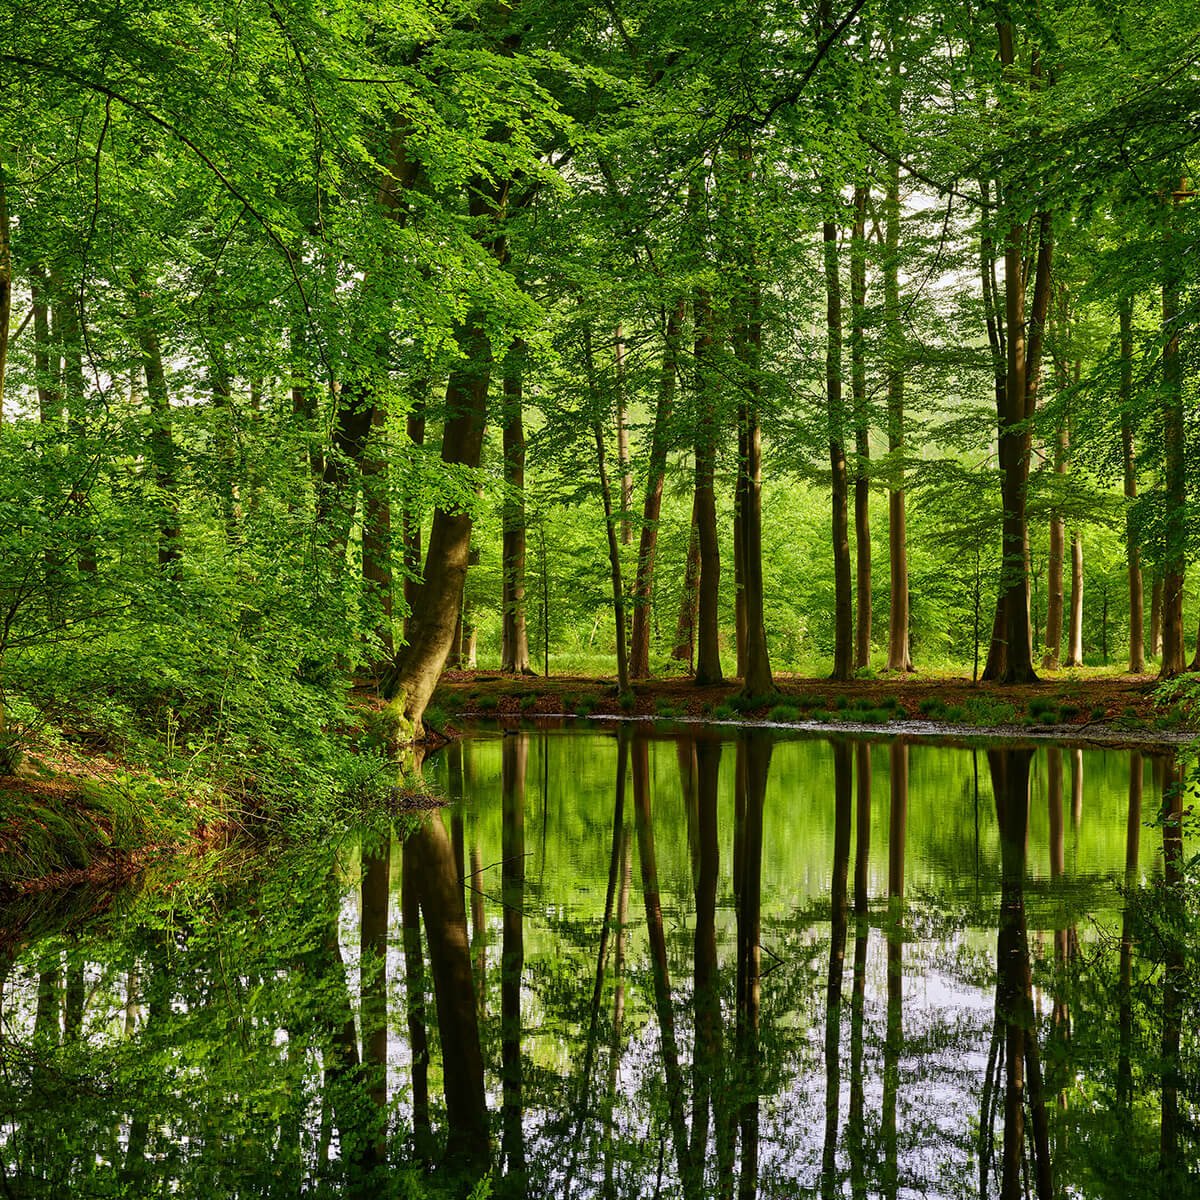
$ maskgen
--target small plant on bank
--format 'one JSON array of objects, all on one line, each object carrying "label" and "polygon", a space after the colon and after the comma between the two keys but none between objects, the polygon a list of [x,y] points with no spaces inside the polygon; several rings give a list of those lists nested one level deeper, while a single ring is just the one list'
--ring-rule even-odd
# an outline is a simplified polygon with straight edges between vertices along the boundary
[{"label": "small plant on bank", "polygon": [[730,703],[726,702],[715,706],[712,710],[712,718],[719,720],[730,720],[734,719],[740,715],[738,710]]},{"label": "small plant on bank", "polygon": [[627,691],[618,697],[618,704],[622,711],[626,713],[633,712],[636,707],[637,699],[635,693],[631,691]]},{"label": "small plant on bank", "polygon": [[779,722],[794,722],[800,718],[800,710],[789,703],[780,703],[771,708],[767,715],[769,720]]}]

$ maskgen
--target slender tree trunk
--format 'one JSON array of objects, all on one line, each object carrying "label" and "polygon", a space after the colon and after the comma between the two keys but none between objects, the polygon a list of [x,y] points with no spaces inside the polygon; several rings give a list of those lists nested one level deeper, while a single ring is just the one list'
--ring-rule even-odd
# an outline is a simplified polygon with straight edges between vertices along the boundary
[{"label": "slender tree trunk", "polygon": [[[1186,442],[1184,423],[1182,367],[1179,348],[1180,302],[1180,272],[1177,258],[1180,253],[1173,236],[1175,198],[1165,213],[1162,296],[1163,378],[1163,427],[1165,506],[1165,551],[1161,608],[1162,654],[1160,678],[1170,678],[1184,670],[1183,596],[1186,547],[1186,509],[1187,505],[1185,464]],[[1185,179],[1180,188],[1181,193],[1188,191]]]},{"label": "slender tree trunk", "polygon": [[[1001,683],[1024,683],[1037,680],[1032,661],[1028,596],[1026,496],[1030,448],[1027,402],[1027,360],[1024,260],[1025,223],[1012,216],[1005,240],[1005,313],[1007,352],[1006,385],[1004,417],[999,430],[1003,515],[1002,556],[1003,565],[1002,588],[1005,610],[1006,664]],[[1008,67],[1014,63],[1013,28],[1004,21],[998,25],[1001,63]],[[1035,309],[1041,300],[1035,296]]]},{"label": "slender tree trunk", "polygon": [[1162,654],[1162,609],[1163,585],[1161,576],[1156,572],[1152,578],[1151,591],[1150,638],[1150,652],[1153,657]]},{"label": "slender tree trunk", "polygon": [[501,671],[531,675],[525,608],[526,529],[524,492],[525,442],[522,411],[523,397],[523,372],[526,346],[520,338],[511,344],[505,360],[503,445],[505,494],[502,518],[502,638]]},{"label": "slender tree trunk", "polygon": [[649,462],[633,597],[632,630],[630,652],[630,675],[632,679],[645,679],[650,675],[650,653],[651,607],[658,532],[675,395],[679,338],[685,314],[685,304],[681,300],[667,317],[659,390],[651,438]]},{"label": "slender tree trunk", "polygon": [[10,336],[13,276],[5,174],[0,164],[0,424],[3,420],[4,386]]},{"label": "slender tree trunk", "polygon": [[[907,555],[906,498],[903,463],[905,446],[904,438],[905,342],[902,325],[899,285],[899,239],[901,219],[899,158],[889,163],[885,204],[885,252],[883,268],[885,325],[887,330],[887,414],[889,454],[892,460],[889,472],[889,557],[890,581],[888,670],[906,672],[912,670],[909,640],[909,597]],[[889,50],[891,103],[894,119],[900,120],[902,97],[901,63],[894,43]]]},{"label": "slender tree trunk", "polygon": [[[980,269],[986,328],[993,361],[993,382],[998,429],[1004,424],[1007,393],[1007,346],[1003,299],[996,275],[996,249],[993,228],[986,213],[981,219],[980,250]],[[997,680],[1004,674],[1007,664],[1007,648],[1004,571],[1002,566],[998,584],[993,624],[988,653],[982,677],[986,681]],[[985,178],[980,181],[981,198],[985,206],[992,205],[990,181]]]},{"label": "slender tree trunk", "polygon": [[[1064,601],[1065,521],[1057,508],[1051,517],[1049,540],[1046,629],[1044,654],[1042,664],[1045,669],[1056,670],[1060,667]],[[1065,477],[1068,446],[1068,428],[1064,418],[1056,432],[1054,455],[1054,471],[1056,476]]]},{"label": "slender tree trunk", "polygon": [[1071,540],[1072,578],[1071,605],[1070,610],[1067,666],[1083,666],[1082,628],[1083,608],[1083,552],[1082,537],[1078,531],[1073,531]]},{"label": "slender tree trunk", "polygon": [[696,426],[695,457],[695,509],[700,561],[698,591],[697,639],[695,682],[700,685],[723,683],[719,647],[719,626],[718,621],[720,558],[714,482],[717,434],[714,402],[711,392],[712,382],[708,377],[713,346],[713,319],[709,294],[704,288],[697,289],[694,303]]},{"label": "slender tree trunk", "polygon": [[699,497],[697,493],[694,498],[681,598],[672,657],[677,660],[688,662],[689,670],[694,670],[695,662],[696,634],[699,603],[700,550],[698,513],[699,509]]},{"label": "slender tree trunk", "polygon": [[[597,457],[597,465],[609,556],[615,627],[619,693],[623,695],[629,691],[629,679],[625,599],[620,548],[616,523],[618,518],[614,511],[613,496],[608,473],[604,428],[599,418],[593,420],[592,428]],[[594,368],[590,328],[584,330],[585,360],[590,389],[594,392]]]},{"label": "slender tree trunk", "polygon": [[837,239],[839,230],[835,221],[826,220],[823,225],[824,264],[827,306],[826,313],[827,344],[826,357],[827,430],[832,476],[832,533],[835,587],[834,658],[832,678],[846,681],[852,677],[854,653],[848,518],[848,477],[845,450],[845,415],[842,394],[842,301]]},{"label": "slender tree trunk", "polygon": [[[738,407],[738,436],[737,509],[740,519],[740,561],[741,591],[744,608],[744,644],[743,695],[760,698],[775,692],[770,664],[765,625],[762,543],[762,454],[760,412],[760,379],[762,339],[761,293],[756,252],[751,243],[743,281],[744,294],[738,298],[743,308],[735,335],[735,348],[744,376]],[[747,143],[739,147],[740,182],[749,194],[754,184],[753,151]]]},{"label": "slender tree trunk", "polygon": [[[406,610],[404,620],[404,644],[411,642],[413,623],[412,615],[418,600],[420,586],[422,537],[422,509],[419,489],[410,484],[406,485],[402,519],[402,532],[404,576],[404,595]],[[406,420],[406,433],[410,447],[418,451],[424,446],[426,429],[426,414],[430,381],[421,378],[411,390],[411,405]],[[417,472],[411,471],[410,478]]]},{"label": "slender tree trunk", "polygon": [[854,665],[857,670],[869,666],[872,628],[872,577],[869,499],[869,461],[870,453],[867,417],[866,364],[864,325],[867,288],[866,269],[866,210],[870,187],[865,183],[857,183],[854,194],[854,222],[851,246],[850,280],[852,312],[851,375],[855,426],[856,458],[854,474],[855,541],[856,549],[856,626]]},{"label": "slender tree trunk", "polygon": [[[1121,412],[1124,488],[1126,500],[1132,502],[1137,497],[1137,478],[1133,426],[1133,362],[1132,297],[1125,297],[1120,304]],[[1130,631],[1129,672],[1137,675],[1145,670],[1143,585],[1140,551],[1130,512],[1126,519],[1126,536],[1130,607]]]},{"label": "slender tree trunk", "polygon": [[620,540],[622,545],[632,545],[632,530],[631,517],[633,505],[633,484],[627,406],[626,344],[622,324],[617,324],[614,337],[614,360],[616,391],[617,438],[618,459],[621,481],[621,497]]}]

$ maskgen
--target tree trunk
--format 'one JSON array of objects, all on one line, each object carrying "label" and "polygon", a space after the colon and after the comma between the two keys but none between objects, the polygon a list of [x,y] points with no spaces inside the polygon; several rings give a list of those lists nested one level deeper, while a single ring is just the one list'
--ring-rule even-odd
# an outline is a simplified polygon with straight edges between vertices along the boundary
[{"label": "tree trunk", "polygon": [[633,598],[632,633],[630,651],[630,675],[632,679],[644,679],[650,675],[650,649],[651,605],[659,523],[675,395],[679,337],[686,311],[684,302],[680,301],[667,317],[659,390],[651,439],[649,463]]},{"label": "tree trunk", "polygon": [[[1005,317],[1007,349],[1006,386],[1004,412],[999,431],[999,454],[1002,476],[1003,525],[1002,530],[1002,592],[1004,599],[1007,662],[1000,683],[1025,683],[1037,680],[1032,661],[1028,593],[1026,498],[1030,448],[1028,419],[1025,281],[1023,266],[1025,223],[1011,215],[1005,241]],[[1008,22],[998,24],[1001,63],[1008,67],[1014,63],[1013,28]],[[1049,286],[1048,260],[1043,284],[1043,254],[1039,251],[1034,310],[1042,303],[1042,289]]]},{"label": "tree trunk", "polygon": [[854,656],[850,558],[848,528],[848,479],[844,443],[845,416],[842,395],[842,310],[836,222],[827,219],[823,225],[823,246],[827,305],[826,318],[827,335],[826,376],[828,439],[832,476],[832,532],[835,590],[834,662],[832,676],[836,680],[847,680],[852,677]]},{"label": "tree trunk", "polygon": [[714,482],[717,432],[714,405],[708,373],[713,344],[711,301],[707,290],[699,288],[695,297],[695,391],[697,407],[695,453],[695,508],[700,560],[698,591],[697,645],[695,681],[699,685],[718,684],[724,681],[720,661],[718,616],[720,561]]},{"label": "tree trunk", "polygon": [[501,671],[531,675],[525,611],[526,528],[524,491],[525,445],[522,408],[523,400],[523,371],[526,347],[522,339],[515,339],[505,359],[503,444],[505,493],[502,517],[502,638]]},{"label": "tree trunk", "polygon": [[[1047,611],[1044,654],[1042,664],[1045,669],[1056,670],[1060,667],[1064,600],[1065,521],[1057,508],[1051,517],[1050,528],[1048,566]],[[1054,456],[1054,473],[1060,477],[1065,476],[1068,444],[1067,424],[1064,418],[1056,433]]]},{"label": "tree trunk", "polygon": [[629,691],[629,674],[626,638],[625,603],[619,547],[610,485],[607,471],[603,427],[597,422],[592,426],[597,450],[597,462],[607,534],[613,596],[619,692],[623,695]]},{"label": "tree trunk", "polygon": [[[1184,670],[1183,596],[1186,547],[1186,512],[1187,504],[1185,462],[1186,442],[1184,423],[1182,367],[1179,350],[1179,314],[1180,271],[1176,257],[1180,252],[1173,242],[1174,207],[1177,200],[1173,198],[1165,216],[1162,295],[1163,377],[1163,412],[1165,515],[1165,549],[1161,607],[1162,659],[1159,678],[1170,678]],[[1179,191],[1188,191],[1185,180]]]},{"label": "tree trunk", "polygon": [[[404,644],[410,643],[412,631],[412,614],[416,606],[420,587],[422,528],[420,495],[418,489],[410,486],[406,488],[402,518],[405,614],[404,621]],[[427,402],[430,380],[422,379],[415,384],[411,392],[411,406],[406,419],[406,432],[410,447],[423,448],[425,439]]]},{"label": "tree trunk", "polygon": [[[765,625],[762,544],[762,454],[760,412],[760,378],[762,339],[761,293],[756,255],[751,242],[740,301],[743,308],[735,335],[735,350],[744,374],[738,408],[738,466],[736,486],[740,531],[739,557],[744,620],[744,643],[743,694],[748,697],[765,697],[775,691],[770,664]],[[753,152],[747,143],[739,147],[740,184],[749,192],[753,184]]]},{"label": "tree trunk", "polygon": [[[887,414],[889,455],[892,460],[889,471],[889,561],[890,585],[888,670],[904,672],[912,671],[909,638],[909,599],[907,557],[906,494],[904,484],[904,425],[905,351],[899,290],[899,237],[901,220],[899,162],[898,157],[889,163],[885,207],[885,253],[883,265],[884,309],[887,334]],[[895,120],[900,120],[902,89],[899,58],[894,43],[889,53],[891,104]]]},{"label": "tree trunk", "polygon": [[632,545],[632,531],[631,518],[633,502],[633,485],[627,407],[627,386],[625,356],[626,349],[623,327],[618,322],[614,338],[614,359],[616,390],[617,439],[618,458],[621,480],[621,495],[620,540],[622,545]]},{"label": "tree trunk", "polygon": [[[1133,427],[1133,362],[1132,297],[1125,297],[1120,304],[1121,410],[1124,492],[1127,501],[1136,500],[1137,482]],[[1139,545],[1136,539],[1131,513],[1126,516],[1126,537],[1130,606],[1130,631],[1129,672],[1137,675],[1145,670],[1143,585]]]},{"label": "tree trunk", "polygon": [[1156,573],[1152,578],[1151,593],[1150,634],[1150,652],[1153,657],[1162,654],[1162,609],[1163,585],[1161,576]]},{"label": "tree trunk", "polygon": [[0,165],[0,424],[3,420],[4,385],[10,335],[13,277],[10,241],[10,231],[4,171]]},{"label": "tree trunk", "polygon": [[852,313],[851,360],[852,395],[855,426],[856,459],[854,477],[855,538],[856,552],[856,625],[854,667],[860,669],[869,666],[872,628],[872,576],[869,501],[869,438],[867,418],[866,363],[864,333],[866,294],[866,210],[870,186],[859,182],[854,191],[854,223],[851,247],[850,280]]},{"label": "tree trunk", "polygon": [[700,550],[699,535],[699,494],[693,497],[693,505],[688,546],[674,646],[671,655],[675,660],[688,661],[689,671],[694,670],[695,660],[696,630],[699,601]]},{"label": "tree trunk", "polygon": [[[472,521],[470,512],[438,506],[434,512],[423,577],[410,618],[409,646],[397,656],[383,689],[401,738],[422,736],[421,718],[448,656],[459,620],[469,553]],[[451,372],[446,393],[447,418],[444,427],[441,459],[446,464],[474,468],[480,466],[491,358],[483,313],[476,312],[459,332],[459,343],[466,359]]]},{"label": "tree trunk", "polygon": [[1067,667],[1083,666],[1082,632],[1083,604],[1083,551],[1082,538],[1078,531],[1073,531],[1071,543],[1072,571],[1072,584],[1069,629]]}]

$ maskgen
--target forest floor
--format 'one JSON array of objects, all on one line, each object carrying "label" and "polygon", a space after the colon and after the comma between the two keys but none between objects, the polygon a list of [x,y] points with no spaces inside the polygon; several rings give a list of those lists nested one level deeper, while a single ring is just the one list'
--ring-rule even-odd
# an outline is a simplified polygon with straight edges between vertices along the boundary
[{"label": "forest floor", "polygon": [[620,697],[611,678],[515,676],[486,671],[444,673],[426,723],[451,733],[459,721],[480,718],[579,716],[707,720],[841,728],[870,726],[937,733],[1056,736],[1111,741],[1179,743],[1196,729],[1179,707],[1157,699],[1157,677],[1075,672],[1050,677],[1036,684],[1012,686],[973,682],[968,678],[917,674],[845,681],[776,675],[778,694],[767,699],[741,699],[739,682],[697,687],[689,677],[655,679],[634,684],[632,697]]}]

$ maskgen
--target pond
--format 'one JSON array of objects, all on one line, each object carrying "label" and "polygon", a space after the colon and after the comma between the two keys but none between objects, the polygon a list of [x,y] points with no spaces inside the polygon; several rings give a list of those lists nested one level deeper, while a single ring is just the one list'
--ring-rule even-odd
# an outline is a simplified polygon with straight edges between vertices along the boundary
[{"label": "pond", "polygon": [[0,953],[0,1196],[418,1196],[639,1197],[1189,1195],[1200,1165],[1196,908],[1187,787],[1172,757],[1113,750],[945,745],[624,726],[612,731],[494,731],[455,742],[425,764],[426,777],[452,800],[449,807],[327,844],[161,865],[133,888],[32,897],[6,911]]}]

